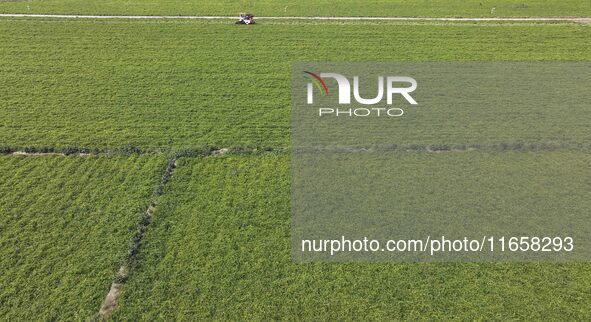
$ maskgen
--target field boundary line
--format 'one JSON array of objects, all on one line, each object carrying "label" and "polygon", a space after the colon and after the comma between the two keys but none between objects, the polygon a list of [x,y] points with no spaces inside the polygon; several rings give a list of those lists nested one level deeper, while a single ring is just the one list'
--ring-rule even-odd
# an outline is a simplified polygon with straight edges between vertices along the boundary
[{"label": "field boundary line", "polygon": [[408,143],[404,144],[386,144],[366,146],[347,146],[341,147],[319,146],[307,146],[298,148],[282,147],[243,147],[239,146],[223,147],[206,146],[194,148],[179,149],[169,148],[149,148],[127,147],[108,149],[82,148],[74,147],[63,148],[41,147],[30,147],[23,149],[17,149],[9,147],[0,147],[0,155],[7,155],[33,157],[54,156],[76,156],[80,157],[101,156],[109,157],[114,156],[154,156],[159,155],[172,156],[176,158],[185,157],[202,157],[226,155],[254,155],[304,153],[377,153],[381,152],[392,153],[457,153],[474,151],[481,152],[539,152],[566,151],[591,152],[591,143],[561,142],[539,142],[513,141],[488,144],[447,144],[443,143],[427,144]]},{"label": "field boundary line", "polygon": [[[117,308],[118,299],[124,284],[127,281],[128,275],[134,263],[140,248],[143,237],[151,222],[157,207],[158,198],[164,193],[165,186],[169,181],[178,165],[177,161],[179,157],[196,156],[186,152],[178,152],[169,159],[165,170],[157,187],[155,188],[148,206],[142,217],[138,223],[135,234],[131,239],[126,255],[114,278],[110,287],[99,309],[98,316],[101,320],[106,320],[111,313]],[[229,148],[211,149],[208,155],[221,155],[229,153],[231,151]]]},{"label": "field boundary line", "polygon": [[140,247],[141,242],[146,231],[151,221],[157,206],[157,200],[163,193],[166,185],[172,176],[177,166],[177,156],[173,156],[168,160],[167,165],[159,183],[153,193],[147,208],[137,225],[136,231],[131,240],[126,255],[113,280],[108,292],[103,301],[99,310],[98,315],[101,320],[106,320],[108,317],[117,306],[118,301],[123,285],[126,281],[130,270],[135,260]]},{"label": "field boundary line", "polygon": [[11,155],[30,156],[59,156],[76,155],[82,157],[93,155],[94,154],[88,153],[81,153],[83,152],[77,153],[69,154],[57,152],[44,152],[46,153],[38,152],[33,152],[17,151],[10,154],[13,154]]},{"label": "field boundary line", "polygon": [[[350,17],[296,16],[292,17],[284,16],[272,16],[268,17],[262,16],[256,18],[259,20],[299,20],[303,21],[308,20],[317,21],[321,20],[336,21],[436,21],[459,22],[571,22],[589,24],[591,23],[591,17]],[[156,15],[82,15],[58,14],[32,14],[10,13],[2,13],[0,17],[27,18],[55,18],[78,19],[176,19],[221,20],[232,19],[236,21],[237,17],[231,16],[180,15],[178,16]]]},{"label": "field boundary line", "polygon": [[84,157],[89,156],[108,156],[159,155],[193,157],[202,157],[210,155],[229,154],[252,154],[281,153],[286,151],[287,147],[256,147],[240,146],[216,147],[208,145],[188,148],[166,148],[162,147],[144,148],[132,146],[126,146],[110,148],[95,148],[70,146],[66,147],[30,146],[26,148],[5,146],[0,146],[0,155],[29,156],[70,156],[72,155]]}]

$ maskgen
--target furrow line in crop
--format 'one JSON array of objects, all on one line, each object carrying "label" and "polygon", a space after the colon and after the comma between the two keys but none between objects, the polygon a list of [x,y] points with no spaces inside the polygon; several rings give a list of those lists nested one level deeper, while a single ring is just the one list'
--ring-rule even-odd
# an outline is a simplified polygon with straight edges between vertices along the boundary
[{"label": "furrow line in crop", "polygon": [[111,312],[117,307],[117,301],[122,287],[128,276],[129,270],[135,259],[139,250],[142,239],[150,223],[156,209],[158,196],[161,196],[167,183],[173,174],[177,164],[177,157],[173,156],[168,162],[165,170],[159,183],[155,189],[150,202],[140,221],[138,222],[136,231],[130,242],[129,248],[123,261],[114,278],[110,288],[99,310],[98,315],[100,319],[106,319]]}]

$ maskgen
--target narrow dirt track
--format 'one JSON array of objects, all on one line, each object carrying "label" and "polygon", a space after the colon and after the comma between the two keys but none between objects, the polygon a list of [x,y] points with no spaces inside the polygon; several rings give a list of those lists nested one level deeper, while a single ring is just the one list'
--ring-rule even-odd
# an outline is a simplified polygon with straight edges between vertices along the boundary
[{"label": "narrow dirt track", "polygon": [[[587,24],[591,23],[591,17],[502,17],[480,18],[465,18],[443,17],[257,17],[257,20],[300,20],[343,21],[437,21],[460,22],[570,22]],[[16,17],[39,18],[56,18],[79,19],[189,19],[212,20],[237,19],[231,16],[158,16],[124,15],[72,15],[50,14],[0,14],[0,17]]]}]

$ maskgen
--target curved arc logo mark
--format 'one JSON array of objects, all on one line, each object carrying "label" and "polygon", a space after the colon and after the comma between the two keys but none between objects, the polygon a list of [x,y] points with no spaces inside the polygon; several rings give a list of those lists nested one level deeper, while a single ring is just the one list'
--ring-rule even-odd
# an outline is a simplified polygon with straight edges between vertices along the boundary
[{"label": "curved arc logo mark", "polygon": [[322,91],[327,95],[329,94],[328,89],[325,83],[322,78],[318,75],[314,73],[307,71],[305,71],[303,72],[313,77],[313,81],[317,88],[322,92]]}]

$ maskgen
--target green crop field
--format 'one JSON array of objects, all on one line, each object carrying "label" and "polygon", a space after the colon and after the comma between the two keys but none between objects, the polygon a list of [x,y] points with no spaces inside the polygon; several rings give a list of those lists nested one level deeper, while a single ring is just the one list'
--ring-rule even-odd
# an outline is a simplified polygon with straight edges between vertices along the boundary
[{"label": "green crop field", "polygon": [[195,0],[191,1],[183,0],[152,0],[144,1],[114,0],[91,2],[80,0],[9,0],[0,2],[0,12],[88,14],[115,15],[119,14],[136,15],[235,15],[242,11],[252,11],[261,16],[426,16],[470,16],[477,17],[500,16],[590,16],[591,6],[587,1],[575,0],[552,1],[538,0],[420,0],[409,1],[399,0],[364,0],[362,6],[358,1],[350,0],[303,0],[295,2],[286,0],[264,0],[260,1],[244,0],[235,1],[225,0],[208,2]]},{"label": "green crop field", "polygon": [[[377,320],[591,320],[591,265],[585,263],[295,263],[291,258],[290,149],[291,68],[294,61],[379,62],[589,62],[591,58],[591,24],[568,22],[418,22],[286,20],[261,19],[253,26],[235,26],[231,20],[111,19],[73,19],[45,17],[0,17],[0,310],[0,320],[55,321],[96,320],[112,282],[123,286],[108,320],[145,320]],[[390,142],[399,147],[393,154],[401,166],[396,183],[401,212],[466,212],[476,209],[487,214],[586,212],[591,206],[591,131],[588,104],[573,109],[568,100],[556,110],[526,108],[515,110],[500,105],[498,110],[430,110],[397,123],[399,135]],[[590,1],[439,0],[311,1],[160,1],[0,0],[0,13],[118,15],[233,15],[246,10],[261,16],[520,17],[591,17]],[[576,88],[583,94],[590,79],[581,79]],[[127,273],[117,275],[122,265]]]},{"label": "green crop field", "polygon": [[[156,217],[144,239],[143,250],[133,268],[128,287],[124,291],[120,308],[114,315],[115,319],[172,320],[266,320],[270,319],[343,320],[455,319],[459,320],[496,319],[515,319],[586,320],[591,317],[591,269],[590,265],[509,264],[294,264],[290,259],[289,162],[288,157],[270,155],[262,157],[216,157],[200,160],[182,159],[164,194]],[[536,168],[527,166],[540,157],[531,153],[506,153],[490,156],[478,151],[434,156],[421,153],[400,153],[400,163],[422,168],[411,172],[401,168],[400,185],[407,188],[396,196],[402,201],[401,211],[435,211],[444,204],[451,211],[472,211],[466,204],[446,205],[449,194],[462,193],[469,204],[474,198],[469,195],[486,193],[520,200],[526,193],[506,189],[506,181],[515,173],[509,165],[526,166],[517,181],[515,190],[546,180],[554,181],[553,187],[522,207],[546,207],[547,196],[564,191],[564,186],[574,182],[568,189],[580,192],[570,200],[584,208],[589,207],[589,202],[576,203],[588,189],[591,177],[584,169],[591,160],[591,155],[572,153],[543,153],[544,164],[565,164],[565,170],[550,171],[545,178],[531,178]],[[412,208],[414,191],[432,190],[432,184],[441,184],[446,187],[422,206]],[[495,208],[495,200],[489,199],[481,202],[481,211],[504,211]],[[416,178],[416,174],[431,171],[439,175]],[[479,160],[486,160],[486,166],[480,167]]]},{"label": "green crop field", "polygon": [[[579,61],[591,59],[590,27],[578,25],[551,25],[443,26],[380,24],[374,25],[304,23],[296,25],[274,24],[245,29],[223,23],[162,23],[115,21],[34,21],[3,19],[0,23],[0,96],[0,144],[15,147],[38,146],[59,146],[118,147],[128,145],[150,148],[169,147],[174,149],[199,147],[203,145],[285,147],[289,145],[290,74],[292,61],[492,61]],[[405,123],[409,130],[403,143],[475,143],[483,144],[510,141],[513,137],[542,141],[564,137],[560,124],[579,124],[585,111],[575,110],[564,115],[559,124],[545,124],[554,128],[540,135],[539,126],[553,110],[532,118],[528,127],[521,127],[522,118],[503,124],[508,118],[497,119],[483,110],[478,117],[457,111],[456,123],[448,127],[458,132],[433,137],[417,136],[415,123]],[[492,119],[488,130],[458,130],[460,125],[477,119]],[[438,111],[422,123],[437,123],[448,111]],[[569,140],[589,141],[588,133],[569,134]],[[248,49],[240,44],[248,41]]]},{"label": "green crop field", "polygon": [[0,316],[2,320],[84,320],[96,314],[117,269],[122,262],[137,225],[147,207],[166,163],[164,158],[140,156],[128,157],[102,157],[54,156],[48,157],[0,156],[0,264]]}]

